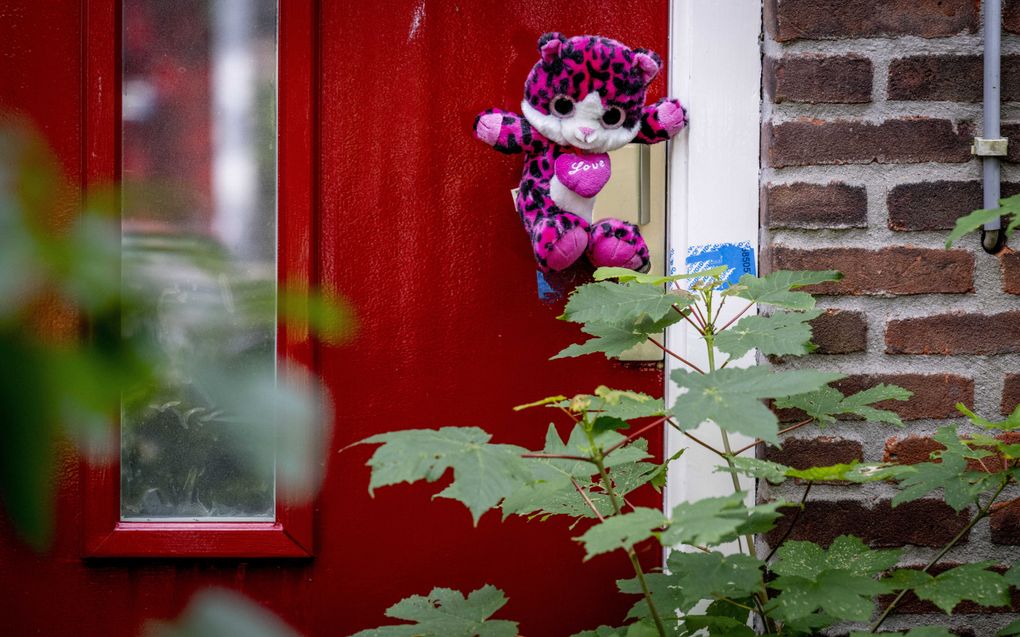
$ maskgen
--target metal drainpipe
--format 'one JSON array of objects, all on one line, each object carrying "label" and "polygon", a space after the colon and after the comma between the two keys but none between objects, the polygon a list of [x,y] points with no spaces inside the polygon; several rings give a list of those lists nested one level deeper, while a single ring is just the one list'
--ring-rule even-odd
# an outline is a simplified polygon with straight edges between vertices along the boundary
[{"label": "metal drainpipe", "polygon": [[[983,208],[988,209],[999,208],[1000,193],[1000,157],[1006,154],[1006,140],[1001,138],[1000,123],[1001,100],[1000,94],[1001,28],[1001,0],[983,0],[984,33],[984,70],[983,119],[982,138],[975,140],[974,152],[983,159]],[[981,236],[982,248],[991,255],[999,252],[1005,244],[1005,234],[1001,230],[1001,217],[985,224]]]}]

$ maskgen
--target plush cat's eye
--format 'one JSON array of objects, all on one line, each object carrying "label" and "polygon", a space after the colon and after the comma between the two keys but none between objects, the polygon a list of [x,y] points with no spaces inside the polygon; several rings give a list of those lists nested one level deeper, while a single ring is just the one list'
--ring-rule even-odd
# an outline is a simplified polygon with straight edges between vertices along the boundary
[{"label": "plush cat's eye", "polygon": [[620,126],[624,120],[624,114],[621,108],[614,106],[606,110],[603,114],[601,120],[603,125],[608,128],[614,128]]},{"label": "plush cat's eye", "polygon": [[559,116],[564,117],[571,115],[574,111],[575,106],[573,101],[570,97],[563,95],[559,95],[554,98],[551,103],[551,109],[553,113]]}]

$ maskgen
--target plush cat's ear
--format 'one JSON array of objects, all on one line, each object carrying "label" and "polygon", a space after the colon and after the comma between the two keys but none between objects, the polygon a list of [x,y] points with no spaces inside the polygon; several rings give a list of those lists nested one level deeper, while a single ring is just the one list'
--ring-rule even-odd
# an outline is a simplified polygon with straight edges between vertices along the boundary
[{"label": "plush cat's ear", "polygon": [[640,70],[643,82],[646,85],[650,83],[658,73],[662,64],[661,58],[655,52],[640,48],[634,50],[635,54],[635,62]]},{"label": "plush cat's ear", "polygon": [[561,34],[557,32],[549,32],[542,35],[538,41],[538,46],[543,62],[548,63],[559,56],[561,48],[566,41],[565,37]]}]

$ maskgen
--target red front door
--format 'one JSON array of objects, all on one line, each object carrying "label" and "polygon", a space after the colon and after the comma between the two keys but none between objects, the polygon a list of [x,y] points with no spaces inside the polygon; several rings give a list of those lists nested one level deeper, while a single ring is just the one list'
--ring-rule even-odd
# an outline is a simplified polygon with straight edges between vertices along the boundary
[{"label": "red front door", "polygon": [[[316,32],[307,34],[318,53],[312,103],[316,173],[309,177],[316,193],[313,238],[317,276],[354,303],[360,327],[351,345],[319,350],[318,366],[333,394],[336,412],[326,479],[316,505],[315,557],[309,560],[81,560],[78,462],[70,450],[61,460],[57,541],[49,555],[35,555],[5,528],[0,539],[0,597],[5,635],[136,635],[145,618],[175,616],[193,592],[210,584],[235,588],[260,601],[307,635],[345,635],[383,622],[383,610],[400,598],[441,586],[471,591],[488,582],[504,590],[511,600],[499,616],[520,621],[522,634],[558,636],[622,620],[630,601],[614,597],[615,579],[629,575],[623,555],[602,556],[582,565],[583,554],[564,520],[499,522],[499,514],[488,513],[475,529],[466,510],[453,501],[430,498],[436,486],[390,487],[368,497],[367,447],[337,451],[369,435],[393,429],[480,425],[499,441],[541,447],[549,416],[540,412],[515,414],[510,407],[549,395],[589,392],[600,384],[660,394],[663,381],[660,365],[612,363],[598,357],[549,362],[549,357],[580,336],[575,326],[554,320],[560,309],[538,301],[534,260],[508,193],[519,177],[520,158],[501,156],[471,137],[474,114],[489,107],[516,108],[542,32],[598,33],[667,55],[668,6],[665,0],[552,3],[544,0],[469,1],[389,0],[382,2],[319,2]],[[89,123],[79,96],[101,88],[79,84],[83,71],[82,42],[113,35],[82,32],[82,0],[23,1],[0,21],[0,40],[19,64],[18,76],[3,82],[0,103],[29,112],[55,147],[71,177],[80,177]],[[649,100],[665,94],[664,73],[653,85]],[[292,0],[281,0],[284,21]],[[646,561],[659,561],[651,549]]]}]

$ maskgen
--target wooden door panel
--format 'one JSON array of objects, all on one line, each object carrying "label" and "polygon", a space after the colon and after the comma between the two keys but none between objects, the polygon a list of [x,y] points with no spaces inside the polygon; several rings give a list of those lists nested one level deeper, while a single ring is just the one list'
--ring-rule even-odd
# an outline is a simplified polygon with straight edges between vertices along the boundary
[{"label": "wooden door panel", "polygon": [[[576,327],[554,320],[561,310],[538,301],[533,256],[508,194],[519,178],[520,158],[501,156],[471,137],[474,114],[488,107],[517,108],[527,71],[537,58],[536,39],[545,31],[601,34],[667,54],[667,1],[416,1],[322,2],[317,3],[319,30],[307,36],[318,49],[318,73],[309,109],[284,104],[281,131],[309,122],[318,148],[309,186],[315,196],[314,262],[321,279],[347,296],[357,308],[361,328],[351,345],[318,350],[316,357],[335,398],[336,416],[326,479],[316,507],[316,556],[309,560],[81,559],[81,501],[77,456],[66,447],[59,463],[58,536],[50,553],[39,556],[18,541],[5,523],[0,523],[0,586],[5,629],[12,634],[137,636],[145,619],[176,616],[195,590],[213,585],[237,589],[275,611],[306,635],[341,636],[382,622],[384,609],[402,597],[437,585],[472,590],[487,582],[506,590],[511,602],[501,615],[521,621],[524,636],[563,636],[582,628],[621,621],[630,602],[616,597],[614,579],[630,574],[623,555],[602,556],[582,565],[582,553],[564,521],[499,523],[497,513],[486,514],[476,529],[462,505],[430,496],[440,487],[420,485],[387,488],[367,496],[369,448],[340,449],[371,434],[400,428],[471,425],[486,427],[500,441],[539,446],[550,418],[541,412],[513,414],[511,406],[551,394],[590,391],[599,383],[659,394],[664,379],[659,365],[611,363],[599,357],[551,362],[547,358],[580,337]],[[84,9],[108,0],[49,0],[12,2],[0,32],[9,34],[0,98],[33,116],[55,146],[73,180],[78,181],[89,125],[80,96],[100,88],[81,84],[83,57],[90,39],[116,35],[82,31]],[[650,100],[665,94],[665,73],[652,85]],[[658,552],[650,547],[642,556],[649,565],[658,563]],[[281,0],[285,12],[311,0]],[[651,493],[641,504],[659,505]]]},{"label": "wooden door panel", "polygon": [[[580,336],[576,327],[554,320],[560,310],[537,301],[534,260],[508,193],[519,181],[521,157],[499,155],[472,137],[474,115],[491,106],[518,110],[526,74],[537,58],[536,40],[543,32],[598,33],[667,54],[668,9],[666,2],[408,2],[322,4],[321,154],[321,264],[323,278],[355,301],[362,325],[353,345],[322,356],[323,373],[337,396],[336,448],[375,433],[398,428],[480,425],[501,441],[540,447],[550,418],[540,411],[514,414],[511,406],[556,393],[590,392],[598,383],[661,393],[662,375],[659,367],[611,363],[600,357],[548,362],[549,357]],[[488,513],[474,529],[468,512],[456,502],[430,498],[435,486],[384,488],[371,500],[366,493],[368,447],[335,457],[322,500],[322,566],[329,564],[330,589],[340,600],[360,600],[351,606],[316,603],[322,625],[334,618],[347,628],[376,625],[386,604],[437,585],[472,590],[488,582],[505,590],[510,599],[504,616],[521,619],[525,635],[566,635],[585,626],[621,621],[628,603],[612,597],[615,579],[629,575],[629,566],[621,553],[581,564],[582,553],[563,521],[498,523],[498,514]],[[652,100],[665,92],[665,73],[652,87]],[[655,550],[643,557],[657,564]]]}]

